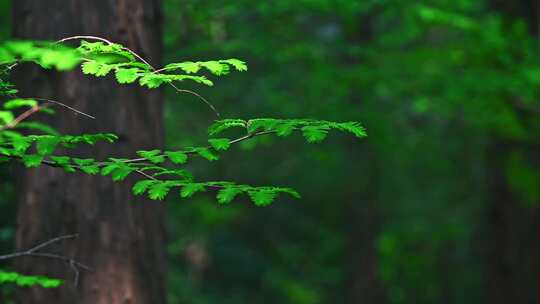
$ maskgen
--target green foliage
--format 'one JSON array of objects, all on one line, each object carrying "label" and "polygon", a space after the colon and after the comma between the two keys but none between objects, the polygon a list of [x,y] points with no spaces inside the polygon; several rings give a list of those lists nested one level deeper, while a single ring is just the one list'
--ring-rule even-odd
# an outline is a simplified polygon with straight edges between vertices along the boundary
[{"label": "green foliage", "polygon": [[189,74],[195,74],[202,68],[206,69],[216,76],[227,75],[230,71],[230,66],[232,66],[238,71],[246,71],[247,67],[244,62],[234,59],[200,62],[184,62],[167,64],[164,68],[156,70],[145,62],[141,61],[129,50],[120,45],[112,43],[108,44],[101,42],[90,42],[82,41],[81,45],[78,49],[85,61],[82,65],[82,70],[84,74],[100,77],[106,76],[112,71],[114,71],[116,80],[121,84],[128,84],[133,83],[138,80],[141,86],[145,86],[151,89],[160,87],[163,84],[169,84],[178,81],[190,80],[204,85],[212,86],[213,82],[202,75],[170,74],[176,70],[182,70]]},{"label": "green foliage", "polygon": [[79,53],[74,49],[61,44],[57,44],[50,42],[16,41],[8,41],[0,45],[0,66],[3,65],[12,64],[19,61],[22,62],[34,62],[47,69],[52,68],[62,71],[66,71],[75,67],[81,60]]},{"label": "green foliage", "polygon": [[54,279],[49,278],[41,276],[29,276],[23,275],[13,272],[7,272],[0,270],[0,284],[13,283],[21,287],[25,287],[38,286],[45,288],[56,288],[60,286],[63,282],[62,280]]},{"label": "green foliage", "polygon": [[111,143],[117,139],[117,136],[109,133],[99,134],[67,135],[29,135],[25,136],[20,133],[11,131],[0,132],[0,146],[2,153],[7,156],[12,156],[21,157],[35,142],[36,149],[39,155],[46,156],[52,154],[60,144],[65,148],[73,148],[80,144],[94,145],[99,141],[105,141]]},{"label": "green foliage", "polygon": [[175,70],[180,69],[189,74],[195,73],[199,72],[201,68],[205,68],[213,74],[217,76],[227,75],[230,71],[230,66],[234,67],[238,71],[247,71],[247,67],[246,63],[240,60],[236,59],[228,59],[226,60],[213,61],[199,62],[190,62],[174,63],[166,65],[164,69],[169,70]]},{"label": "green foliage", "polygon": [[180,197],[185,198],[191,197],[198,192],[203,192],[207,189],[218,190],[216,198],[220,204],[225,204],[229,203],[240,194],[247,194],[253,203],[258,206],[266,206],[273,202],[279,194],[288,194],[295,198],[300,198],[300,194],[294,190],[289,188],[273,187],[257,187],[229,182],[220,181],[200,182],[194,182],[190,180],[141,180],[134,185],[132,190],[135,195],[142,195],[147,191],[151,200],[163,200],[169,193],[172,188],[180,188]]},{"label": "green foliage", "polygon": [[[18,91],[8,80],[11,68],[24,63],[34,63],[48,69],[63,71],[72,69],[79,65],[84,75],[113,78],[120,84],[136,84],[152,90],[168,83],[176,90],[177,82],[188,81],[209,86],[214,85],[210,77],[227,75],[233,71],[247,71],[246,63],[237,59],[171,63],[162,68],[154,68],[132,51],[119,44],[103,41],[92,42],[82,41],[77,48],[58,43],[31,41],[10,41],[0,45],[0,94],[2,105],[0,112],[0,161],[18,161],[30,169],[44,165],[72,173],[77,172],[92,175],[106,176],[115,181],[122,181],[130,177],[137,177],[132,189],[134,195],[144,195],[153,200],[163,201],[172,192],[175,199],[181,198],[206,197],[213,194],[219,204],[228,204],[240,197],[248,199],[257,206],[267,206],[283,195],[300,198],[299,192],[291,188],[267,186],[255,186],[227,181],[197,181],[184,165],[190,160],[197,157],[211,161],[218,161],[221,153],[230,149],[231,145],[267,133],[274,133],[280,136],[286,136],[297,130],[301,132],[308,142],[321,142],[330,130],[339,130],[353,133],[357,137],[365,137],[364,129],[357,122],[341,123],[304,119],[255,119],[251,120],[231,119],[218,121],[210,127],[209,132],[212,137],[230,128],[240,127],[248,134],[235,139],[221,137],[209,138],[206,145],[168,151],[156,149],[135,151],[137,157],[107,155],[106,159],[84,158],[71,155],[70,150],[81,144],[95,145],[99,141],[112,144],[119,138],[113,134],[87,134],[65,135],[42,123],[29,121],[34,113],[54,114],[50,105],[63,105],[62,110],[80,112],[58,102],[42,99],[26,99],[17,97]],[[61,281],[38,277],[30,277],[0,272],[0,283],[11,282],[21,285],[40,285],[44,287],[59,287]]]},{"label": "green foliage", "polygon": [[166,152],[165,153],[165,157],[166,156],[175,164],[182,164],[186,162],[188,158],[187,154],[185,152],[181,151],[168,151]]},{"label": "green foliage", "polygon": [[[335,129],[350,132],[361,138],[366,135],[363,128],[356,122],[337,123],[325,121],[302,119],[254,119],[245,121],[240,119],[228,119],[215,122],[209,129],[209,134],[216,134],[233,127],[241,127],[249,132],[249,136],[233,140],[226,138],[212,138],[208,140],[210,146],[200,147],[190,147],[178,151],[145,150],[137,151],[138,159],[116,158],[100,161],[91,158],[83,159],[74,157],[53,155],[59,146],[70,149],[82,143],[93,145],[99,141],[113,142],[118,138],[113,134],[53,135],[29,135],[25,136],[13,131],[4,131],[0,133],[0,148],[0,155],[17,158],[28,168],[37,167],[44,163],[50,166],[61,168],[67,172],[74,172],[78,171],[93,175],[110,176],[113,181],[121,181],[134,173],[142,174],[146,177],[150,176],[154,179],[137,182],[133,188],[134,195],[147,192],[150,199],[163,200],[173,187],[181,187],[180,196],[186,198],[207,189],[217,190],[216,200],[222,204],[229,203],[240,194],[246,193],[254,204],[264,206],[273,202],[279,193],[287,193],[298,199],[299,194],[292,189],[271,187],[255,187],[224,182],[193,182],[192,174],[185,170],[172,168],[164,163],[168,160],[174,165],[186,164],[189,156],[199,156],[212,162],[219,159],[219,152],[228,150],[232,142],[238,142],[268,132],[283,136],[289,135],[294,130],[300,130],[308,142],[320,142],[326,137],[328,130]],[[36,107],[37,103],[32,100],[16,99],[8,101],[5,108]],[[34,143],[37,154],[26,153]],[[172,180],[158,180],[162,176],[177,176]],[[5,120],[10,122],[14,119],[10,111]]]},{"label": "green foliage", "polygon": [[153,150],[149,151],[137,151],[137,154],[142,157],[146,159],[155,164],[161,163],[165,161],[165,156],[163,155],[161,155],[161,150]]},{"label": "green foliage", "polygon": [[211,135],[216,135],[228,129],[238,127],[247,129],[250,134],[254,134],[258,132],[263,132],[274,133],[282,137],[290,135],[295,130],[300,130],[308,143],[319,143],[325,139],[329,130],[333,129],[352,133],[355,137],[360,138],[367,136],[364,128],[357,122],[346,122],[340,123],[328,121],[309,119],[283,119],[259,118],[250,120],[232,119],[219,120],[209,127],[208,132]]},{"label": "green foliage", "polygon": [[28,107],[32,108],[37,106],[38,104],[36,100],[28,99],[11,99],[13,100],[9,100],[3,104],[4,109],[11,110],[21,107]]},{"label": "green foliage", "polygon": [[230,145],[230,140],[227,138],[214,138],[208,140],[211,146],[216,150],[220,151],[229,149]]},{"label": "green foliage", "polygon": [[520,197],[525,204],[530,207],[535,207],[540,199],[540,174],[529,164],[521,153],[514,151],[508,160],[506,167],[506,176],[511,189],[516,195]]}]

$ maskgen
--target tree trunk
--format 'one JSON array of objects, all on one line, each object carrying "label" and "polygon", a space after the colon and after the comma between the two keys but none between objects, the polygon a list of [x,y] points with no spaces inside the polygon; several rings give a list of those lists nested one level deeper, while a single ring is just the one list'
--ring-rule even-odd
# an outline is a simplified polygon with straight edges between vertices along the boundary
[{"label": "tree trunk", "polygon": [[501,140],[497,140],[489,149],[487,180],[488,199],[487,204],[487,234],[482,243],[485,251],[486,270],[485,274],[485,297],[486,303],[517,303],[540,303],[540,295],[534,287],[535,277],[538,270],[535,262],[538,258],[538,247],[534,231],[538,217],[537,208],[527,205],[519,200],[512,192],[508,184],[504,167],[509,158],[512,147],[510,143]]},{"label": "tree trunk", "polygon": [[[19,190],[16,244],[19,251],[54,236],[76,233],[80,235],[78,240],[65,242],[57,251],[90,266],[94,271],[81,273],[79,285],[73,286],[73,273],[68,265],[48,260],[25,258],[16,261],[17,271],[26,274],[41,274],[65,279],[66,283],[58,289],[31,288],[19,291],[19,303],[76,303],[101,304],[130,303],[165,303],[165,236],[163,226],[163,205],[131,196],[131,182],[114,183],[107,178],[65,173],[58,169],[42,167],[38,169],[22,171]],[[92,120],[58,109],[50,123],[61,132],[68,134],[111,132],[120,136],[120,141],[112,145],[99,145],[94,148],[81,148],[71,152],[81,155],[102,159],[111,156],[130,157],[136,150],[158,147],[162,144],[162,100],[160,92],[132,86],[122,86],[115,84],[112,78],[100,79],[85,77],[78,71],[63,73],[44,72],[32,67],[23,67],[17,72],[16,81],[23,97],[43,97],[58,100],[97,117]],[[71,0],[16,0],[13,8],[14,32],[15,38],[56,40],[64,37],[78,35],[95,35],[123,44],[155,64],[161,55],[160,8],[159,0]]]},{"label": "tree trunk", "polygon": [[[505,140],[495,136],[492,140],[492,144],[487,151],[487,181],[486,236],[482,237],[486,263],[484,275],[486,303],[540,303],[540,245],[538,234],[540,227],[540,207],[537,201],[533,204],[525,202],[512,190],[505,172],[507,164],[512,152],[522,152],[533,167],[539,168],[538,153],[539,147],[535,142]],[[514,1],[490,0],[491,7],[512,18],[521,18],[527,22],[530,33],[536,36],[540,35],[540,1],[536,0]],[[536,114],[517,110],[518,116],[525,125],[531,125],[529,133],[534,134],[534,124],[529,124],[536,119]]]},{"label": "tree trunk", "polygon": [[[376,237],[380,231],[380,225],[381,221],[379,211],[377,207],[378,179],[378,172],[379,168],[375,165],[376,161],[371,157],[371,165],[363,172],[367,173],[367,178],[359,183],[361,185],[349,196],[353,198],[345,209],[346,211],[347,247],[346,271],[347,297],[346,302],[351,304],[364,303],[382,304],[386,302],[385,290],[382,282],[378,276],[378,255],[375,244]],[[370,159],[367,155],[365,159]]]}]

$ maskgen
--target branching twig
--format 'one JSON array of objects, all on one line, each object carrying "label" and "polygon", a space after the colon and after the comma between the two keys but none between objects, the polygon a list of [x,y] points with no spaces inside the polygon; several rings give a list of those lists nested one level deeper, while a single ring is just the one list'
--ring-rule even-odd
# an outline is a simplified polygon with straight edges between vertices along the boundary
[{"label": "branching twig", "polygon": [[[221,117],[220,114],[215,107],[208,100],[204,98],[199,94],[190,90],[178,88],[174,83],[168,83],[174,88],[177,93],[188,93],[193,95],[197,97],[211,109],[218,118]],[[95,36],[83,35],[77,35],[79,36],[74,36],[63,38],[55,42],[56,44],[61,43],[68,41],[86,39],[100,41],[109,44],[114,44],[114,43],[106,39],[99,37]],[[126,47],[122,48],[127,51],[139,60],[150,67],[153,72],[158,73],[164,70],[162,69],[157,69],[153,66],[141,56],[132,50]],[[19,65],[20,62],[17,62],[7,67],[10,70]],[[83,114],[82,112],[78,114]],[[90,116],[89,114],[85,116]]]},{"label": "branching twig", "polygon": [[[269,134],[276,133],[276,131],[259,131],[261,132],[256,132],[248,134],[244,136],[232,140],[228,143],[231,145],[250,139],[259,136]],[[126,163],[135,163],[144,161],[148,161],[147,160],[146,158],[132,158],[134,159],[129,159],[121,161],[121,162]],[[198,153],[195,151],[186,151],[185,154],[188,155],[192,155]],[[206,146],[203,148],[211,148],[211,146]]]},{"label": "branching twig", "polygon": [[[168,83],[174,88],[177,93],[182,93],[182,92],[191,94],[197,97],[207,105],[216,115],[219,119],[220,114],[215,107],[208,100],[204,98],[199,94],[190,90],[178,88],[174,83]],[[73,40],[88,39],[101,41],[110,44],[114,43],[104,38],[93,36],[73,36],[71,37],[67,37],[59,40],[55,43],[61,43],[67,41]],[[136,58],[151,68],[154,73],[159,73],[165,69],[157,69],[141,56],[132,50],[126,47],[122,48],[127,51],[131,54]]]},{"label": "branching twig", "polygon": [[[259,136],[268,134],[275,133],[275,131],[260,131],[258,132],[254,132],[232,140],[228,143],[231,145]],[[127,164],[134,163],[142,163],[148,160],[145,158],[134,158],[121,161],[119,161]],[[63,166],[53,161],[47,160],[45,159],[40,162],[47,166],[57,168],[62,168]],[[154,177],[146,173],[143,170],[137,169],[133,171],[146,178],[154,180],[159,180]],[[0,153],[0,155],[9,158],[21,160],[23,157],[12,155],[8,155]],[[76,165],[69,165],[69,167],[80,171],[83,167]],[[99,167],[103,167],[109,163],[104,162],[100,162],[96,163]],[[185,154],[189,155],[193,155],[197,153],[196,151],[186,151]],[[207,146],[204,148],[211,148],[211,146]]]},{"label": "branching twig", "polygon": [[74,285],[77,286],[80,275],[80,269],[88,271],[92,271],[92,269],[86,265],[79,262],[72,258],[61,255],[50,253],[39,252],[40,250],[62,241],[77,238],[79,234],[69,235],[61,236],[51,239],[40,244],[27,250],[9,254],[4,255],[0,255],[0,260],[5,260],[23,257],[36,257],[45,258],[62,261],[66,263],[70,266],[74,273]]}]

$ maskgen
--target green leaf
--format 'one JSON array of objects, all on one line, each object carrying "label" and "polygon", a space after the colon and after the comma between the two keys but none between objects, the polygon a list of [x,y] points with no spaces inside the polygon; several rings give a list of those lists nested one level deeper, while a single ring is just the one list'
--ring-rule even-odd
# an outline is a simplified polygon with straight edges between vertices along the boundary
[{"label": "green leaf", "polygon": [[243,192],[242,190],[235,187],[226,187],[218,191],[218,193],[216,197],[219,203],[221,204],[225,204],[229,203],[239,194]]},{"label": "green leaf", "polygon": [[234,58],[230,59],[224,60],[220,60],[220,62],[229,64],[233,66],[238,71],[247,71],[248,68],[245,62],[242,61]]},{"label": "green leaf", "polygon": [[328,133],[328,127],[312,126],[307,126],[302,128],[302,131],[304,136],[309,143],[318,143],[323,141],[326,137]]},{"label": "green leaf", "polygon": [[23,153],[31,146],[31,144],[28,138],[21,137],[17,137],[12,139],[11,143],[16,151]]},{"label": "green leaf", "polygon": [[191,74],[196,73],[200,70],[200,66],[201,67],[199,63],[195,62],[187,61],[189,62],[173,63],[169,64],[164,67],[168,70],[181,69],[187,73]]},{"label": "green leaf", "polygon": [[276,197],[277,195],[276,191],[274,191],[267,189],[259,189],[261,190],[256,190],[248,191],[248,193],[251,199],[254,203],[255,205],[260,206],[265,206],[271,204]]},{"label": "green leaf", "polygon": [[267,131],[272,131],[280,122],[280,120],[275,119],[271,119],[264,118],[260,119],[252,119],[248,121],[248,129],[250,133],[252,133],[262,129],[262,130]]},{"label": "green leaf", "polygon": [[101,63],[97,61],[88,61],[82,64],[82,69],[83,73],[89,75],[93,75],[99,77],[105,76],[112,70],[112,66],[107,64]]},{"label": "green leaf", "polygon": [[28,276],[22,275],[18,273],[12,272],[7,272],[0,270],[0,284],[9,283],[13,283],[17,285],[22,287],[33,286],[38,285],[44,288],[55,288],[60,286],[63,282],[62,280],[54,279],[49,278],[40,276]]},{"label": "green leaf", "polygon": [[87,174],[94,175],[100,172],[100,169],[98,165],[86,165],[82,166],[79,166],[80,170]]},{"label": "green leaf", "polygon": [[49,135],[44,135],[46,136],[42,136],[37,139],[37,153],[43,156],[52,154],[55,150],[58,144],[60,143],[61,139],[60,137]]},{"label": "green leaf", "polygon": [[220,150],[227,150],[230,146],[230,140],[227,138],[216,138],[212,139],[209,139],[208,141],[213,148],[219,151]]},{"label": "green leaf", "polygon": [[105,64],[101,64],[100,68],[99,69],[95,75],[95,76],[100,77],[105,76],[111,71],[112,67],[109,65]]},{"label": "green leaf", "polygon": [[210,149],[206,148],[200,148],[196,150],[197,154],[206,159],[210,161],[218,160],[219,159],[219,155],[214,151]]},{"label": "green leaf", "polygon": [[239,119],[225,119],[223,120],[219,120],[214,122],[208,129],[208,133],[212,136],[220,133],[230,128],[238,127],[245,128],[246,128],[247,123],[245,120]]},{"label": "green leaf", "polygon": [[190,197],[194,195],[196,192],[205,191],[205,187],[204,184],[200,183],[190,183],[182,186],[181,193],[181,197],[184,198]]},{"label": "green leaf", "polygon": [[276,126],[276,131],[277,135],[282,137],[287,136],[288,136],[291,134],[295,127],[295,124],[292,122],[284,122],[286,123],[282,123]]},{"label": "green leaf", "polygon": [[145,86],[152,89],[153,88],[157,88],[162,84],[166,82],[168,83],[172,82],[172,78],[169,78],[168,75],[163,75],[151,73],[146,73],[144,76],[139,79],[139,82],[141,86]]},{"label": "green leaf", "polygon": [[163,155],[161,155],[161,150],[159,150],[155,149],[157,150],[144,151],[146,150],[137,151],[137,154],[142,157],[148,160],[153,163],[158,164],[156,163],[161,163],[165,161],[165,156]]},{"label": "green leaf", "polygon": [[354,122],[350,122],[340,123],[336,124],[336,128],[343,131],[347,131],[353,134],[359,138],[368,136],[367,135],[367,133],[366,133],[364,128],[361,126],[359,122],[356,122],[352,121]]},{"label": "green leaf", "polygon": [[95,164],[95,160],[93,159],[89,159],[73,158],[73,162],[77,165],[82,166],[92,165]]},{"label": "green leaf", "polygon": [[205,67],[208,70],[213,74],[217,76],[228,74],[230,69],[228,65],[220,63],[219,61],[208,61],[204,62],[200,62],[201,66]]},{"label": "green leaf", "polygon": [[113,162],[111,163],[109,163],[102,168],[101,171],[101,175],[104,176],[110,175],[111,173],[119,167],[119,163]]},{"label": "green leaf", "polygon": [[115,75],[118,82],[118,83],[123,84],[127,84],[135,82],[140,75],[141,71],[139,69],[135,68],[123,69],[125,68],[120,68],[116,70]]},{"label": "green leaf", "polygon": [[54,109],[46,107],[44,107],[40,109],[39,112],[47,114],[52,115],[56,113]]},{"label": "green leaf", "polygon": [[9,124],[15,119],[13,113],[10,111],[0,111],[0,122],[5,125]]},{"label": "green leaf", "polygon": [[149,193],[149,198],[153,200],[163,200],[166,196],[170,190],[171,186],[173,185],[167,182],[158,181],[150,186]]},{"label": "green leaf", "polygon": [[71,158],[67,156],[50,156],[51,160],[53,160],[57,165],[64,166],[69,165],[70,163]]},{"label": "green leaf", "polygon": [[23,164],[28,168],[38,167],[41,163],[43,160],[43,156],[39,155],[35,155],[31,154],[33,155],[26,155],[22,156]]},{"label": "green leaf", "polygon": [[145,193],[148,188],[155,183],[157,182],[153,180],[142,180],[135,183],[135,184],[132,189],[133,193],[133,194],[138,195]]},{"label": "green leaf", "polygon": [[169,151],[165,152],[165,154],[173,163],[178,164],[183,164],[187,161],[188,157],[187,154],[182,151]]},{"label": "green leaf", "polygon": [[111,176],[112,174],[112,180],[115,181],[121,181],[125,179],[129,174],[135,170],[136,169],[132,168],[125,164],[120,164],[116,169],[112,171]]},{"label": "green leaf", "polygon": [[82,64],[82,72],[85,74],[90,75],[94,75],[98,73],[100,71],[101,65],[99,62],[95,61],[87,61]]},{"label": "green leaf", "polygon": [[4,103],[3,107],[9,110],[26,106],[32,108],[37,106],[37,101],[32,99],[13,99]]}]

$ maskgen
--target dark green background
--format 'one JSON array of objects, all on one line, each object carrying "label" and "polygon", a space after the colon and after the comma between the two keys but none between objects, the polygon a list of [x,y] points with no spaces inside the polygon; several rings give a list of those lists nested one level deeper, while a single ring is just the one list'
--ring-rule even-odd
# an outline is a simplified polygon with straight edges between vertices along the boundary
[{"label": "dark green background", "polygon": [[[300,201],[281,198],[268,208],[254,207],[246,201],[222,207],[203,195],[185,202],[171,197],[168,202],[170,303],[306,303],[356,303],[347,296],[354,292],[353,280],[367,278],[366,299],[377,298],[377,303],[487,303],[494,290],[489,284],[493,271],[506,268],[505,281],[499,287],[520,295],[526,304],[540,288],[538,208],[540,197],[540,119],[539,115],[540,61],[537,33],[540,23],[534,12],[538,5],[535,1],[413,0],[329,0],[229,1],[165,0],[164,62],[238,57],[249,64],[249,72],[232,74],[216,82],[215,87],[184,86],[203,95],[227,118],[314,118],[340,121],[359,120],[366,126],[369,137],[360,141],[336,133],[320,145],[307,145],[299,138],[278,139],[264,137],[227,151],[218,163],[197,162],[189,166],[203,179],[223,179],[254,184],[294,187],[304,196]],[[169,148],[205,143],[206,127],[216,118],[210,109],[192,95],[167,92],[166,116],[167,144]],[[13,234],[13,193],[6,166],[0,170],[0,242],[3,251],[10,251]],[[9,1],[0,1],[0,36],[9,37]]]}]

